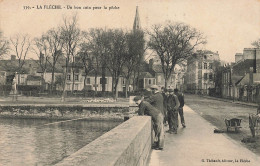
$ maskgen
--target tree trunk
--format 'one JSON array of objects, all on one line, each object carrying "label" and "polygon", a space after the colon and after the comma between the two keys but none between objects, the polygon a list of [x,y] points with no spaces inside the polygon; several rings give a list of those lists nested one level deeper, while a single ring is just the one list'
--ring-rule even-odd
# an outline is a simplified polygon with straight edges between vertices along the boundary
[{"label": "tree trunk", "polygon": [[114,85],[115,79],[114,81],[114,76],[112,76],[112,94],[114,94]]},{"label": "tree trunk", "polygon": [[86,85],[87,73],[84,77],[84,82],[83,87],[84,97],[86,97]]},{"label": "tree trunk", "polygon": [[[85,76],[84,76],[84,85],[83,85],[83,89],[84,91],[86,90],[86,80],[87,80],[87,74],[85,74]],[[86,72],[85,72],[86,73]]]},{"label": "tree trunk", "polygon": [[136,72],[134,70],[133,79],[133,89],[135,92],[136,88]]},{"label": "tree trunk", "polygon": [[42,86],[41,91],[43,92],[45,88],[44,85],[44,75],[45,71],[44,70],[42,74],[41,75],[41,79],[42,77],[41,82],[41,88]]},{"label": "tree trunk", "polygon": [[51,85],[50,91],[52,95],[53,89],[54,78],[55,74],[54,76],[55,70],[53,66],[52,70],[52,74]]},{"label": "tree trunk", "polygon": [[128,98],[128,94],[129,82],[129,78],[126,78],[125,87],[125,97]]},{"label": "tree trunk", "polygon": [[116,79],[115,86],[115,100],[117,100],[118,96],[118,86],[117,88],[118,83],[118,79]]},{"label": "tree trunk", "polygon": [[105,64],[103,64],[102,67],[102,90],[103,96],[105,91],[106,91],[105,86],[105,80],[104,82],[106,73]]},{"label": "tree trunk", "polygon": [[72,87],[71,91],[73,94],[74,90],[75,79],[74,76],[75,78],[75,73],[74,66],[72,68]]},{"label": "tree trunk", "polygon": [[139,70],[138,70],[135,84],[136,84],[136,89],[138,90],[139,77],[140,73]]},{"label": "tree trunk", "polygon": [[[20,85],[20,78],[21,76],[20,71],[17,75],[18,79],[17,78],[18,82],[17,85]],[[21,71],[21,70],[22,69],[18,70]]]},{"label": "tree trunk", "polygon": [[119,88],[115,87],[116,88],[115,91],[115,99],[117,102],[118,96],[118,89]]},{"label": "tree trunk", "polygon": [[66,62],[66,66],[64,80],[63,88],[63,92],[61,97],[61,101],[64,102],[65,101],[66,89],[65,89],[67,81],[68,65],[68,61],[69,61],[67,57]]},{"label": "tree trunk", "polygon": [[97,73],[95,73],[95,93],[94,98],[96,96],[97,92]]},{"label": "tree trunk", "polygon": [[133,78],[133,90],[135,91],[136,88],[135,83],[135,78]]},{"label": "tree trunk", "polygon": [[168,89],[168,81],[169,79],[166,75],[165,77],[165,88]]}]

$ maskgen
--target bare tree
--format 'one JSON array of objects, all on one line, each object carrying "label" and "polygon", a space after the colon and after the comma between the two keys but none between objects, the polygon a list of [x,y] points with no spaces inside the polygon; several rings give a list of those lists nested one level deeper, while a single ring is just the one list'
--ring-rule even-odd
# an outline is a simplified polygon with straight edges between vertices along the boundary
[{"label": "bare tree", "polygon": [[97,76],[100,71],[100,67],[101,69],[102,77],[101,81],[102,87],[102,92],[106,91],[105,90],[105,86],[106,82],[105,83],[106,72],[107,58],[109,49],[108,49],[110,42],[109,34],[107,30],[99,28],[94,28],[96,29],[90,29],[90,30],[87,36],[88,42],[88,48],[89,48],[91,53],[93,56],[93,69],[95,73],[95,93],[97,93]]},{"label": "bare tree", "polygon": [[115,94],[115,99],[119,98],[118,97],[118,85],[120,76],[122,76],[122,72],[123,66],[126,62],[127,52],[127,33],[120,29],[111,30],[113,29],[109,30],[109,35],[110,43],[108,46],[109,52],[108,50],[107,66],[112,76],[112,92],[116,93]]},{"label": "bare tree", "polygon": [[130,83],[131,78],[133,75],[135,70],[136,71],[138,72],[140,63],[142,61],[145,50],[145,47],[144,33],[145,32],[137,30],[139,31],[134,31],[128,34],[127,37],[127,53],[125,59],[126,57],[126,62],[123,68],[123,74],[126,79],[125,86],[126,88],[125,93],[125,97],[128,97],[128,91]]},{"label": "bare tree", "polygon": [[47,60],[51,67],[52,76],[51,83],[51,87],[50,89],[51,93],[54,89],[54,85],[55,73],[56,66],[58,61],[62,55],[63,42],[64,42],[61,37],[61,29],[57,28],[58,29],[51,29],[44,35],[44,39],[46,42],[47,46],[47,50],[46,54],[50,55],[49,56],[49,58]]},{"label": "bare tree", "polygon": [[257,48],[260,48],[260,37],[259,39],[251,43],[252,45],[253,46]]},{"label": "bare tree", "polygon": [[39,66],[41,70],[42,84],[43,86],[44,82],[44,76],[46,72],[47,68],[48,60],[49,57],[47,51],[47,44],[44,36],[43,34],[40,38],[36,38],[33,40],[33,44],[32,51],[37,55],[38,59],[39,60],[35,60],[35,61]]},{"label": "bare tree", "polygon": [[21,35],[17,34],[12,38],[10,39],[12,47],[13,47],[12,50],[13,50],[15,54],[18,59],[18,67],[17,72],[18,70],[18,86],[20,83],[20,76],[22,69],[23,66],[25,62],[25,60],[27,56],[31,46],[31,42],[29,36],[27,35]]},{"label": "bare tree", "polygon": [[72,77],[73,81],[72,88],[72,93],[74,89],[74,78],[75,72],[74,67],[75,61],[75,57],[77,53],[77,49],[79,45],[81,38],[81,32],[79,28],[78,27],[78,19],[77,15],[73,15],[72,17],[64,17],[63,20],[63,24],[61,27],[62,41],[63,39],[64,45],[63,43],[63,48],[65,52],[66,56],[66,65],[64,85],[63,90],[62,97],[62,101],[64,101],[65,94],[66,92],[65,88],[66,84],[68,71],[69,67],[69,63],[71,62]]},{"label": "bare tree", "polygon": [[2,32],[0,30],[0,59],[6,54],[9,52],[9,43],[4,37]]},{"label": "bare tree", "polygon": [[167,87],[167,83],[173,71],[176,64],[184,60],[192,54],[198,45],[207,43],[202,33],[191,27],[183,23],[176,23],[168,22],[164,25],[154,25],[149,33],[150,39],[148,44],[151,49],[155,51],[160,58],[163,74],[164,72],[165,83],[165,87]]},{"label": "bare tree", "polygon": [[[93,65],[94,59],[93,55],[91,55],[90,48],[89,49],[89,44],[85,41],[80,44],[80,49],[79,53],[78,53],[82,63],[82,65],[84,69],[85,74],[84,81],[84,89],[86,89],[86,83],[87,77],[90,71],[94,69]],[[86,33],[85,35],[87,35]]]}]

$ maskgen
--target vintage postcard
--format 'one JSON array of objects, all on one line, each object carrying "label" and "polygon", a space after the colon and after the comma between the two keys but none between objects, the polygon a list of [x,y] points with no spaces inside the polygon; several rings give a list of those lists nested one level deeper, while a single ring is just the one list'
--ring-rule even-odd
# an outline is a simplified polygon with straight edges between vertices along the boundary
[{"label": "vintage postcard", "polygon": [[260,0],[85,0],[0,0],[0,165],[28,166],[33,165],[127,165],[172,166],[207,166],[228,165],[240,166],[259,165],[260,159]]}]

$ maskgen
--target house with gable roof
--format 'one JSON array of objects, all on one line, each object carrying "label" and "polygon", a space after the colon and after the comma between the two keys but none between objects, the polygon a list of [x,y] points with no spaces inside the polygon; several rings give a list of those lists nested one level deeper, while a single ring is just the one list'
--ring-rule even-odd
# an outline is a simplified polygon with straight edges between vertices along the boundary
[{"label": "house with gable roof", "polygon": [[237,53],[235,56],[235,63],[232,63],[228,65],[225,65],[225,67],[222,73],[222,97],[227,98],[238,99],[244,101],[251,101],[255,102],[258,100],[260,93],[260,49],[254,48],[244,48],[243,53]]},{"label": "house with gable roof", "polygon": [[[157,85],[160,87],[164,87],[165,85],[165,81],[164,76],[161,65],[157,63],[154,63],[154,60],[150,58],[149,63],[148,63],[144,61],[141,64],[140,70],[140,74],[138,86],[138,89],[144,89],[148,88],[152,85]],[[169,80],[168,81],[168,86],[170,86],[166,88],[172,87],[173,88],[177,87],[176,86],[176,73],[173,72]]]}]

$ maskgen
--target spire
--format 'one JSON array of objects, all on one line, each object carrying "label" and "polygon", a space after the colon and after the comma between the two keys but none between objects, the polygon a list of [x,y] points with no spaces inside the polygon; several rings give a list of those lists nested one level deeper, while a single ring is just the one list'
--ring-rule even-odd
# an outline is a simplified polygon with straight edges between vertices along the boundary
[{"label": "spire", "polygon": [[139,15],[138,6],[136,8],[136,13],[134,22],[133,27],[133,29],[134,31],[140,29],[141,28]]}]

